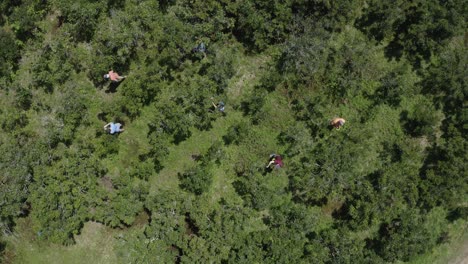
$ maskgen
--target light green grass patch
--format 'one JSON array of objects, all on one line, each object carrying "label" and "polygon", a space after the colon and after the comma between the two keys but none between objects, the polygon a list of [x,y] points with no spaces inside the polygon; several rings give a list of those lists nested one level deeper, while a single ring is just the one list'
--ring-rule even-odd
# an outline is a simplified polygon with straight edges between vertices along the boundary
[{"label": "light green grass patch", "polygon": [[460,219],[449,225],[448,232],[450,240],[448,243],[444,243],[434,247],[431,251],[427,253],[416,257],[407,263],[414,264],[425,264],[429,263],[434,264],[444,264],[448,263],[455,264],[463,264],[468,263],[468,221]]},{"label": "light green grass patch", "polygon": [[118,232],[96,222],[89,222],[85,223],[80,235],[75,236],[76,244],[69,246],[50,244],[46,244],[36,240],[35,236],[27,225],[27,219],[20,219],[18,225],[18,229],[15,236],[9,238],[9,245],[16,255],[11,263],[26,264],[79,264],[88,263],[99,264],[116,263],[117,259],[114,253],[113,248],[115,240],[114,237]]}]

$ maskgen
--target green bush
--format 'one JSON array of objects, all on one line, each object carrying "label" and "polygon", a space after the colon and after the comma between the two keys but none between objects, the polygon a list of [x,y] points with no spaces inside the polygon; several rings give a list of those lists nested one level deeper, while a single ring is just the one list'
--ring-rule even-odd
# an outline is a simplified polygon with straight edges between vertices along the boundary
[{"label": "green bush", "polygon": [[179,173],[178,175],[180,182],[180,187],[185,190],[193,193],[197,195],[200,195],[205,192],[209,190],[213,180],[213,176],[209,168],[205,167],[197,167],[188,170],[182,173]]}]

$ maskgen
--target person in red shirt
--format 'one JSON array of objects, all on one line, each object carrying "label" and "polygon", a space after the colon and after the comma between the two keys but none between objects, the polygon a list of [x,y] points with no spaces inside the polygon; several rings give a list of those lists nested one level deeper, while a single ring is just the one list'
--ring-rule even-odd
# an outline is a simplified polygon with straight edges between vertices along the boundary
[{"label": "person in red shirt", "polygon": [[271,167],[273,164],[275,169],[279,169],[279,168],[283,167],[282,157],[279,155],[275,154],[271,154],[270,157],[270,161],[266,167],[267,168],[271,168]]},{"label": "person in red shirt", "polygon": [[125,76],[118,76],[120,75],[112,70],[110,70],[109,73],[104,75],[104,79],[108,80],[109,79],[113,82],[119,82],[127,77]]}]

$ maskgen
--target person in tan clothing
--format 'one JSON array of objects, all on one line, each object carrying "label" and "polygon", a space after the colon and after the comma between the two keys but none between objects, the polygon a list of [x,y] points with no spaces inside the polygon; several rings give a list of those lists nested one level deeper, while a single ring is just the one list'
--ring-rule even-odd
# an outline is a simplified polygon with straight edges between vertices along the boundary
[{"label": "person in tan clothing", "polygon": [[339,129],[344,125],[346,121],[345,120],[345,119],[338,117],[333,119],[332,119],[330,123],[334,128]]}]

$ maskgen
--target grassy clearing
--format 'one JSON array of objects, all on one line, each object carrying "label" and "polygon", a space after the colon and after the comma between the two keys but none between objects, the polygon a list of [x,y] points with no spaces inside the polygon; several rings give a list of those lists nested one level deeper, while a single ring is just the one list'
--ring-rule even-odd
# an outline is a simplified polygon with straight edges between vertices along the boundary
[{"label": "grassy clearing", "polygon": [[9,246],[8,250],[14,253],[8,262],[21,264],[25,263],[44,264],[61,264],[65,263],[69,264],[94,263],[99,264],[116,263],[117,259],[113,251],[115,237],[119,231],[110,229],[99,223],[93,222],[86,222],[80,234],[75,237],[76,244],[70,246],[66,246],[50,244],[45,244],[41,241],[37,241],[28,224],[28,218],[20,219],[18,225],[16,235],[9,238]]},{"label": "grassy clearing", "polygon": [[429,263],[434,264],[444,264],[448,263],[453,264],[463,264],[468,263],[468,221],[460,219],[449,225],[449,234],[450,242],[442,244],[434,248],[432,251],[417,257],[409,262],[407,263],[414,264],[425,264]]}]

